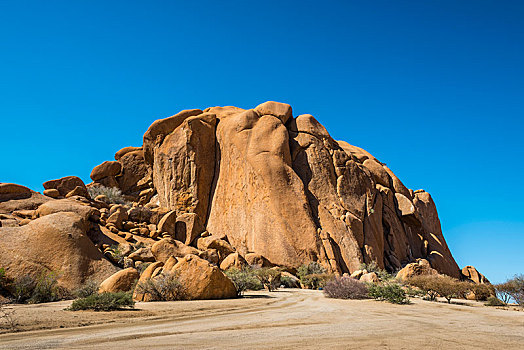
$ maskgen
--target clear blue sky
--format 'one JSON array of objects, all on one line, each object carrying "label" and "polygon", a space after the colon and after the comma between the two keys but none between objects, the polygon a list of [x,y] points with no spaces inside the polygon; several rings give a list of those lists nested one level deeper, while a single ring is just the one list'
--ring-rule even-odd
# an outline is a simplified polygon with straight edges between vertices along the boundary
[{"label": "clear blue sky", "polygon": [[390,167],[411,189],[425,188],[436,200],[446,238],[460,266],[473,264],[495,283],[524,270],[524,209],[522,195],[524,136],[524,2],[520,1],[239,1],[0,1],[0,86],[1,146],[0,181],[19,183],[40,191],[45,180],[76,174],[88,182],[91,169],[126,145],[141,146],[142,135],[153,120],[171,115],[182,109],[231,104],[249,109],[269,99],[292,104],[296,115],[309,112],[325,125],[334,137],[365,148]]}]

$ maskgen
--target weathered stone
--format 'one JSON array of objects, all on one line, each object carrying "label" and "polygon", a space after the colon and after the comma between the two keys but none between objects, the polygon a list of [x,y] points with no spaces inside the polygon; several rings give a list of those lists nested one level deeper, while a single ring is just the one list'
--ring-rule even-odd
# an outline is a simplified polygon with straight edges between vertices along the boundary
[{"label": "weathered stone", "polygon": [[90,176],[93,181],[97,181],[110,176],[115,176],[119,174],[122,168],[122,166],[119,162],[115,161],[105,161],[99,165],[94,168],[93,169],[90,175]]},{"label": "weathered stone", "polygon": [[151,248],[151,251],[156,260],[166,262],[171,256],[176,257],[183,257],[189,254],[193,254],[197,255],[201,252],[195,248],[184,245],[182,242],[169,238],[165,238],[155,243]]},{"label": "weathered stone", "polygon": [[85,188],[85,184],[79,177],[73,176],[69,176],[54,180],[50,180],[42,184],[45,189],[55,189],[59,191],[60,195],[65,197],[68,193],[75,189],[78,186]]},{"label": "weathered stone", "polygon": [[247,265],[247,261],[237,252],[235,252],[230,254],[225,258],[224,258],[220,265],[220,268],[225,271],[226,270],[233,267],[238,269],[242,269],[243,267]]},{"label": "weathered stone", "polygon": [[99,293],[109,292],[111,293],[122,292],[126,292],[132,289],[134,284],[140,277],[138,272],[135,268],[131,267],[117,272],[109,277],[101,283],[99,289]]},{"label": "weathered stone", "polygon": [[407,280],[410,278],[421,275],[436,275],[438,274],[437,270],[433,269],[429,263],[426,259],[418,259],[418,261],[413,263],[409,263],[404,267],[397,273],[396,278],[400,280]]},{"label": "weathered stone", "polygon": [[176,273],[180,282],[185,288],[186,298],[199,300],[204,299],[212,299],[235,298],[237,294],[236,289],[232,281],[223,274],[217,266],[213,266],[209,262],[194,255],[190,254],[179,260],[179,262],[173,267],[172,271]]},{"label": "weathered stone", "polygon": [[465,266],[461,271],[462,275],[467,279],[471,281],[476,284],[491,284],[488,279],[475,268],[476,267],[470,266]]}]

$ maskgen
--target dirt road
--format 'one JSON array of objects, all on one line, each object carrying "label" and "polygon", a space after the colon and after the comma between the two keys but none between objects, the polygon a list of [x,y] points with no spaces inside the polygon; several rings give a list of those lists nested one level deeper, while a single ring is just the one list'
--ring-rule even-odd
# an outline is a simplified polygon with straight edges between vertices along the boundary
[{"label": "dirt road", "polygon": [[54,303],[45,307],[34,305],[17,310],[21,323],[33,321],[33,328],[58,327],[63,323],[68,326],[102,322],[101,324],[79,327],[28,331],[0,335],[0,349],[194,349],[223,349],[227,348],[248,349],[294,349],[298,348],[313,349],[321,348],[336,349],[524,349],[524,312],[488,308],[478,304],[474,306],[449,305],[416,300],[410,305],[395,305],[371,300],[353,301],[326,299],[320,291],[300,290],[280,290],[272,293],[252,291],[247,298],[235,300],[154,303],[141,303],[136,306],[142,311],[125,311],[116,313],[72,312],[62,310],[69,302]]}]

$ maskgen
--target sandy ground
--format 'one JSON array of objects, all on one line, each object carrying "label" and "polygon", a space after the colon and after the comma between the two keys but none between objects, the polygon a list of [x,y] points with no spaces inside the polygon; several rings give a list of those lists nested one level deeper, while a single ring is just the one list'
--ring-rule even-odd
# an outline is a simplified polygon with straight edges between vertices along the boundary
[{"label": "sandy ground", "polygon": [[6,333],[0,335],[0,349],[175,349],[223,349],[228,348],[251,349],[293,349],[297,348],[314,349],[320,348],[337,349],[524,349],[524,312],[489,308],[477,303],[469,305],[450,305],[414,299],[412,305],[397,305],[369,300],[353,301],[328,299],[319,291],[285,289],[274,292],[250,292],[246,298],[234,300],[149,303],[138,303],[136,311],[104,312],[72,312],[63,310],[71,302],[62,302],[39,305],[16,306],[16,313],[22,332]]}]

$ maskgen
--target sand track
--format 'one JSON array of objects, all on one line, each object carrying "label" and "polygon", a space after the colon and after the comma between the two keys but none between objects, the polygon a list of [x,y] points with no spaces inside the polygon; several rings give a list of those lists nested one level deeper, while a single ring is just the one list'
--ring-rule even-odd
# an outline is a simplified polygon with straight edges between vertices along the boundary
[{"label": "sand track", "polygon": [[413,304],[400,306],[371,300],[351,301],[326,299],[320,291],[298,290],[280,290],[274,293],[252,292],[246,298],[235,300],[147,303],[138,304],[139,311],[126,311],[114,313],[78,312],[62,311],[70,302],[17,307],[17,314],[22,328],[30,331],[0,335],[0,349],[138,349],[220,349],[224,348],[261,349],[273,348],[286,349],[302,348],[311,349],[319,348],[342,349],[354,348],[365,349],[417,349],[424,348],[447,349],[522,349],[524,342],[524,312],[494,309],[477,304],[473,306],[451,305],[414,300]]}]

